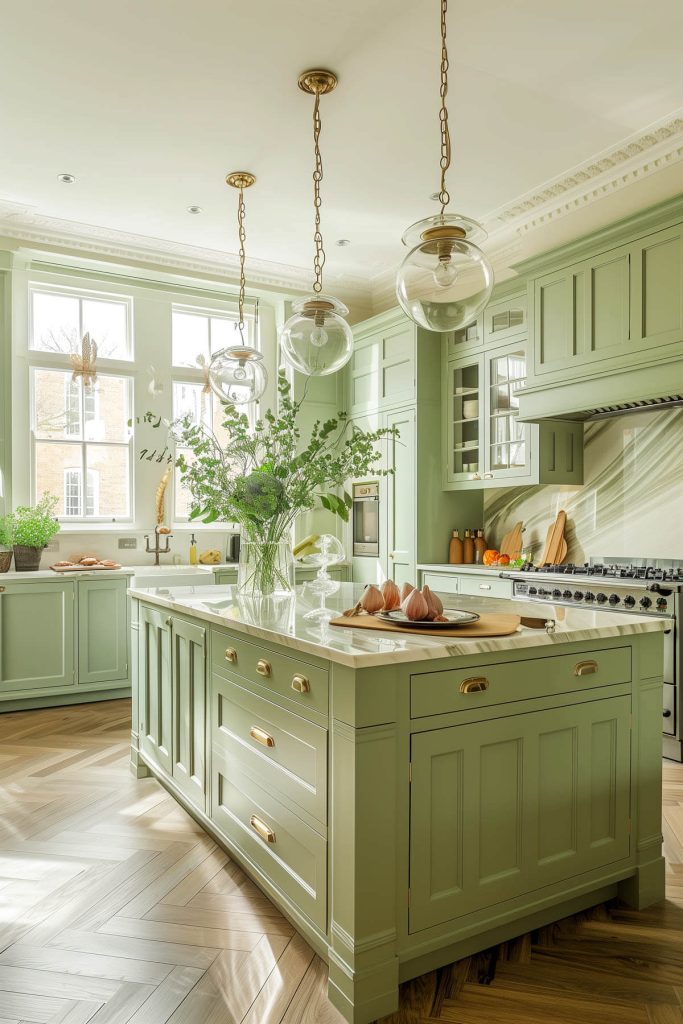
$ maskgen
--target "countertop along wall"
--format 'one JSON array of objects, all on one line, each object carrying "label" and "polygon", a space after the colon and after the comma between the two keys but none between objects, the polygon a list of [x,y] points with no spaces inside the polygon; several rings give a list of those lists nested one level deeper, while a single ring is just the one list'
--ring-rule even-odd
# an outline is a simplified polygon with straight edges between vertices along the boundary
[{"label": "countertop along wall", "polygon": [[566,534],[568,545],[567,561],[581,564],[591,556],[683,558],[683,533],[677,530],[683,523],[683,409],[672,408],[658,411],[644,411],[587,423],[585,430],[585,481],[582,487],[539,486],[488,490],[484,492],[486,536],[490,546],[499,544],[503,536],[519,519],[525,523],[524,544],[533,557],[540,554],[548,527],[560,509],[565,509],[568,518]]}]

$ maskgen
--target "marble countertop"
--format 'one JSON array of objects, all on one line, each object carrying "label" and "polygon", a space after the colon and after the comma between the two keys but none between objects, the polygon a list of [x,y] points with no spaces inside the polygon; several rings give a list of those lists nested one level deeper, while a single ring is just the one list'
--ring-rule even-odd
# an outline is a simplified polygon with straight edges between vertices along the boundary
[{"label": "marble countertop", "polygon": [[53,580],[58,579],[79,578],[85,575],[93,577],[116,576],[121,577],[134,575],[136,568],[123,566],[119,569],[101,570],[94,570],[84,567],[77,571],[71,570],[62,573],[49,569],[43,569],[25,572],[18,572],[14,569],[0,575],[0,582],[14,583],[29,582],[48,579]]},{"label": "marble countertop", "polygon": [[[671,624],[666,619],[529,602],[443,594],[446,607],[456,607],[480,613],[504,613],[555,619],[556,627],[553,633],[520,626],[517,632],[509,636],[496,638],[464,638],[424,636],[413,633],[382,632],[324,625],[304,618],[319,603],[308,584],[297,586],[295,598],[277,602],[268,598],[265,606],[239,596],[233,586],[138,589],[128,589],[132,597],[253,637],[262,639],[354,668],[360,668],[404,662],[419,661],[587,641],[647,632],[661,632]],[[337,591],[327,599],[327,605],[340,613],[358,600],[364,588],[360,584],[340,583]]]},{"label": "marble countertop", "polygon": [[426,563],[417,565],[417,569],[424,572],[451,573],[455,572],[459,573],[491,575],[503,577],[508,577],[513,575],[517,576],[521,575],[521,570],[509,567],[495,566],[487,566],[472,564],[460,564],[444,563],[432,564]]}]

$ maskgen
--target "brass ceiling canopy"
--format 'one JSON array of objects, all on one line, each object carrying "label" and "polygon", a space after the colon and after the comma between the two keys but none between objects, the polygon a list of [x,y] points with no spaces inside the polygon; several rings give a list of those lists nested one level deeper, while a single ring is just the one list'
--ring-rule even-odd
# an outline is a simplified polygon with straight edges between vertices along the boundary
[{"label": "brass ceiling canopy", "polygon": [[443,226],[430,228],[421,233],[421,238],[425,241],[431,241],[443,239],[466,238],[466,231],[462,228],[455,226]]},{"label": "brass ceiling canopy", "polygon": [[332,72],[325,69],[312,69],[302,73],[298,79],[298,85],[301,90],[313,95],[323,95],[333,91],[338,83],[338,77]]},{"label": "brass ceiling canopy", "polygon": [[250,188],[255,182],[256,178],[252,173],[244,171],[235,171],[237,172],[232,172],[226,176],[226,184],[238,189]]}]

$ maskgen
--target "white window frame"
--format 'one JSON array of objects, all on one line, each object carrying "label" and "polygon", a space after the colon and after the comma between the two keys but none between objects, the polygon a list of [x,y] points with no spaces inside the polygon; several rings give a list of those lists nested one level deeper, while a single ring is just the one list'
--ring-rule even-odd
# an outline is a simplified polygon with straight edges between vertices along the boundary
[{"label": "white window frame", "polygon": [[68,358],[69,353],[52,353],[43,349],[33,347],[34,313],[34,294],[46,294],[74,298],[79,302],[79,326],[78,331],[79,345],[84,333],[83,326],[83,301],[101,301],[124,306],[126,318],[126,352],[111,359],[98,356],[98,361],[132,363],[134,359],[133,308],[133,298],[119,293],[83,288],[77,288],[46,283],[30,282],[28,292],[28,351],[33,356],[57,356],[64,355]]},{"label": "white window frame", "polygon": [[[80,475],[98,472],[87,465],[87,449],[99,446],[128,448],[128,481],[129,507],[127,516],[83,515],[79,517],[68,515],[58,516],[60,523],[86,525],[94,525],[112,523],[130,524],[134,522],[135,514],[135,493],[134,486],[135,462],[134,429],[130,429],[127,441],[109,441],[86,440],[83,431],[81,439],[74,439],[65,433],[65,437],[45,438],[36,438],[35,383],[35,371],[46,370],[72,372],[66,356],[62,365],[56,365],[52,359],[49,366],[38,360],[32,360],[29,373],[30,411],[31,503],[37,502],[41,496],[37,493],[36,482],[37,444],[46,445],[69,445],[80,452]],[[110,375],[123,379],[128,393],[128,414],[131,418],[134,405],[134,382],[133,375],[119,372],[113,373],[98,373],[98,379],[102,384]],[[83,417],[87,390],[83,387],[83,406],[81,411]]]}]

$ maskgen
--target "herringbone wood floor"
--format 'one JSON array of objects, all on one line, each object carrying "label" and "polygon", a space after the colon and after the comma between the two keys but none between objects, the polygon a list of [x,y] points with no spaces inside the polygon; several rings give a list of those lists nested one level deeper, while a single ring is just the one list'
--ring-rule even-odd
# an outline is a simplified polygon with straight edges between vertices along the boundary
[{"label": "herringbone wood floor", "polygon": [[[0,1024],[128,1024],[340,1024],[341,1018],[326,999],[326,967],[237,866],[152,779],[134,780],[128,771],[129,701],[0,715]],[[674,1024],[683,1020],[683,767],[666,763],[664,806],[669,879],[668,902],[642,913],[604,906],[425,976],[401,988],[401,1010],[382,1024]]]}]

